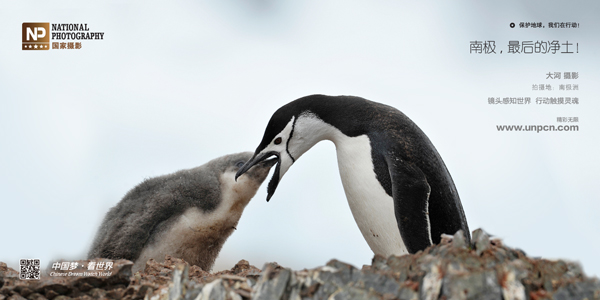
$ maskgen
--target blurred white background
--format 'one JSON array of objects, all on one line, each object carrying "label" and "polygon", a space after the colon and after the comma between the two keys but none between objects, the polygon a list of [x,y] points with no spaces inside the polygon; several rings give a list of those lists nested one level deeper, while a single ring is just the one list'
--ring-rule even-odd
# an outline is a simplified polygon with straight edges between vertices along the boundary
[{"label": "blurred white background", "polygon": [[[598,1],[493,2],[463,1],[334,1],[214,0],[210,1],[105,1],[96,4],[77,1],[1,1],[0,11],[0,260],[15,268],[20,258],[41,258],[44,266],[58,259],[83,259],[105,213],[129,190],[144,179],[203,164],[214,157],[241,151],[254,151],[273,112],[285,103],[308,94],[353,95],[392,105],[405,113],[422,128],[440,152],[456,183],[471,229],[482,228],[534,256],[580,261],[588,275],[600,275],[600,233],[599,144],[600,21]],[[266,182],[248,206],[236,230],[223,248],[214,270],[229,269],[242,258],[259,267],[269,260],[294,269],[313,268],[335,258],[360,267],[371,262],[372,254],[350,214],[338,173],[333,143],[323,142],[305,154],[284,177],[270,203],[266,202]],[[22,22],[87,23],[91,32],[104,32],[104,40],[82,41],[82,50],[21,51]],[[578,42],[579,54],[506,54],[509,40]],[[498,132],[495,125],[559,125],[556,117],[579,117],[579,132]],[[488,97],[545,97],[579,97],[580,105],[488,105]],[[579,29],[510,29],[510,22],[579,22]],[[471,41],[496,41],[496,55],[470,54],[469,45]],[[546,80],[547,72],[579,72],[578,80]],[[553,84],[555,91],[532,91],[533,84]],[[558,91],[558,84],[578,84],[579,91]]]}]

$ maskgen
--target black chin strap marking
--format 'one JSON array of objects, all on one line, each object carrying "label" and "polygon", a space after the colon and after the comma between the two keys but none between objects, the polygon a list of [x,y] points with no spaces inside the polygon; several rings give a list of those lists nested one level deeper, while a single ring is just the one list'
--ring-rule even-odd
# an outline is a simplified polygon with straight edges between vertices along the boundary
[{"label": "black chin strap marking", "polygon": [[297,118],[295,117],[293,122],[292,127],[290,134],[286,143],[286,151],[288,155],[289,155],[293,162],[294,163],[295,163],[295,159],[291,154],[289,151],[289,144],[292,138],[294,132],[295,124],[297,120]]}]

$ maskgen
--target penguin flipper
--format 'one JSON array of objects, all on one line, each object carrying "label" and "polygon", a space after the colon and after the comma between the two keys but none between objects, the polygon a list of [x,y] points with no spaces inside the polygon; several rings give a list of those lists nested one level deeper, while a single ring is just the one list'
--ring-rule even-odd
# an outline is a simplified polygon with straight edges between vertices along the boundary
[{"label": "penguin flipper", "polygon": [[392,191],[394,202],[395,215],[402,239],[409,253],[415,253],[426,248],[432,244],[429,215],[428,210],[429,195],[431,190],[424,173],[415,165],[406,161],[398,160],[392,161],[388,160],[388,164],[392,185]]}]

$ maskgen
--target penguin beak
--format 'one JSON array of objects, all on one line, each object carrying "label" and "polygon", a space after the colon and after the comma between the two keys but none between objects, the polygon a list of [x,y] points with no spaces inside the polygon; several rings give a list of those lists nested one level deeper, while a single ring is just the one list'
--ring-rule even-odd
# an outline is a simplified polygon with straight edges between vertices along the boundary
[{"label": "penguin beak", "polygon": [[256,154],[247,162],[240,168],[236,174],[235,178],[237,181],[237,178],[245,173],[254,166],[259,163],[268,159],[273,156],[276,156],[277,164],[275,171],[268,185],[268,189],[267,202],[268,202],[274,193],[278,185],[280,178],[280,174],[281,158],[279,153],[274,151],[261,154]]}]

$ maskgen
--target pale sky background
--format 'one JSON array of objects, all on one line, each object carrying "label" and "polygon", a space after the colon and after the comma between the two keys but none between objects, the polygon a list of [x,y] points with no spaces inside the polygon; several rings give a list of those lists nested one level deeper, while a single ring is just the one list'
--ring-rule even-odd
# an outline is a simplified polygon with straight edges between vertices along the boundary
[{"label": "pale sky background", "polygon": [[[255,151],[272,112],[288,102],[308,94],[354,95],[391,105],[402,111],[423,129],[441,154],[457,186],[471,230],[482,228],[534,256],[580,261],[588,275],[600,275],[600,190],[599,186],[600,76],[599,1],[341,1],[214,0],[210,1],[104,1],[98,4],[76,1],[0,1],[0,121],[0,260],[15,268],[20,258],[40,258],[45,266],[58,259],[83,259],[105,213],[143,179],[201,165],[217,156],[243,151]],[[237,229],[224,246],[214,270],[229,269],[242,258],[259,267],[269,260],[294,269],[314,268],[334,258],[360,267],[371,262],[372,254],[351,216],[339,177],[333,143],[323,142],[305,154],[286,174],[270,202],[266,202],[266,182],[247,207]],[[87,23],[91,32],[104,32],[104,40],[82,41],[82,50],[21,51],[21,26],[22,22]],[[509,40],[578,42],[579,54],[506,54]],[[579,117],[579,132],[498,132],[495,125],[559,125],[557,117]],[[488,105],[488,97],[579,97],[580,105]],[[579,22],[578,29],[510,29],[510,22]],[[494,40],[498,55],[469,54],[469,44],[475,40]],[[578,80],[546,80],[547,72],[579,72]],[[532,91],[533,84],[552,84],[554,91]],[[578,84],[578,91],[559,91],[559,84]]]}]

